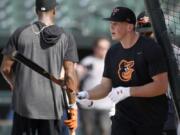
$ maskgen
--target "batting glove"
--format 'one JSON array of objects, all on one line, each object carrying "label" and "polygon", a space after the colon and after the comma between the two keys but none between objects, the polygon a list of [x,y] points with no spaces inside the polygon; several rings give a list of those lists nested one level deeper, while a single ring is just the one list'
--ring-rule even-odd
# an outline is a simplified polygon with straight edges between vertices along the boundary
[{"label": "batting glove", "polygon": [[92,100],[84,99],[81,100],[79,99],[76,100],[77,102],[80,106],[80,107],[85,108],[93,108],[93,101]]},{"label": "batting glove", "polygon": [[82,92],[78,92],[77,97],[79,99],[89,99],[89,95],[87,91],[80,91]]},{"label": "batting glove", "polygon": [[116,104],[121,101],[125,99],[130,96],[130,87],[119,87],[115,88],[112,88],[111,92],[108,94],[108,97]]}]

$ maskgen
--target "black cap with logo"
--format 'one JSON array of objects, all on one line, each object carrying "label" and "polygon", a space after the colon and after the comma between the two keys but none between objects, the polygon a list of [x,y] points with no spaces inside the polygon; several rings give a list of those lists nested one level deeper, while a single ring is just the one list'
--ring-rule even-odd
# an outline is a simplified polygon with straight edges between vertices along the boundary
[{"label": "black cap with logo", "polygon": [[114,8],[110,17],[109,18],[105,18],[103,19],[109,21],[122,22],[126,22],[132,24],[134,24],[135,26],[136,22],[136,17],[134,13],[131,9],[124,7],[117,7],[115,8]]},{"label": "black cap with logo", "polygon": [[36,0],[36,10],[43,12],[49,11],[50,10],[54,8],[57,4],[56,0]]}]

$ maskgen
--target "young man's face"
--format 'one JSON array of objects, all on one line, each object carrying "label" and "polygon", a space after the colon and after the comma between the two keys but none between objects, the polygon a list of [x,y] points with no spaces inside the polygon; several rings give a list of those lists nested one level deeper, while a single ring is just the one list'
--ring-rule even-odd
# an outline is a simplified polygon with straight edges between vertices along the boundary
[{"label": "young man's face", "polygon": [[128,32],[128,28],[129,24],[126,22],[116,22],[112,21],[111,23],[110,21],[110,29],[111,35],[113,40],[121,41],[127,34]]}]

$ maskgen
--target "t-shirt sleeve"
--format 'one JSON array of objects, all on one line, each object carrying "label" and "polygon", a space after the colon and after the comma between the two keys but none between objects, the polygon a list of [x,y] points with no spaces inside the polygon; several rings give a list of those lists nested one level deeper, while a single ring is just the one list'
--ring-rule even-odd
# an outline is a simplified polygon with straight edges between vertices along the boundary
[{"label": "t-shirt sleeve", "polygon": [[17,33],[18,35],[18,31],[16,30],[9,39],[6,46],[3,48],[2,53],[2,54],[7,55],[11,55],[14,50],[17,50],[18,38]]},{"label": "t-shirt sleeve", "polygon": [[3,47],[2,54],[7,55],[11,55],[14,50],[18,50],[18,40],[20,35],[23,30],[29,26],[29,24],[21,27],[20,27],[17,29],[15,31],[10,37],[8,41],[6,46],[4,48]]},{"label": "t-shirt sleeve", "polygon": [[145,53],[145,55],[148,65],[149,75],[152,77],[160,73],[167,72],[167,65],[164,54],[163,53],[161,46],[160,46],[154,41],[149,42],[146,46]]},{"label": "t-shirt sleeve", "polygon": [[112,71],[111,67],[110,56],[110,50],[109,50],[106,55],[105,59],[104,68],[103,77],[106,77],[111,79],[111,69]]},{"label": "t-shirt sleeve", "polygon": [[64,60],[70,60],[68,61],[78,62],[79,61],[77,51],[77,46],[74,38],[72,34],[68,34],[67,45],[68,46],[65,54]]}]

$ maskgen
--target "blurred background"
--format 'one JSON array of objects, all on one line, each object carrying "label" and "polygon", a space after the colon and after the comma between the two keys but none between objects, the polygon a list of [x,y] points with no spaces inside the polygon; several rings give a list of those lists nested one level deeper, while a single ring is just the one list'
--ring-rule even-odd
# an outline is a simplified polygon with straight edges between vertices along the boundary
[{"label": "blurred background", "polygon": [[[102,18],[110,16],[112,9],[117,6],[126,6],[132,9],[137,15],[145,9],[144,0],[56,0],[59,4],[57,8],[57,25],[58,25],[73,33],[77,42],[79,57],[81,59],[91,53],[92,49],[92,43],[94,39],[100,36],[106,36],[110,38],[108,22],[102,21]],[[34,4],[34,0],[0,0],[0,49],[2,49],[6,44],[10,35],[18,27],[27,24],[32,23],[36,21],[36,17]],[[12,123],[11,100],[11,93],[7,84],[0,74],[0,135],[10,135],[11,127]],[[0,58],[0,63],[1,65],[2,56]],[[172,27],[172,29],[176,30],[176,27]],[[171,28],[171,23],[169,25]]]}]

